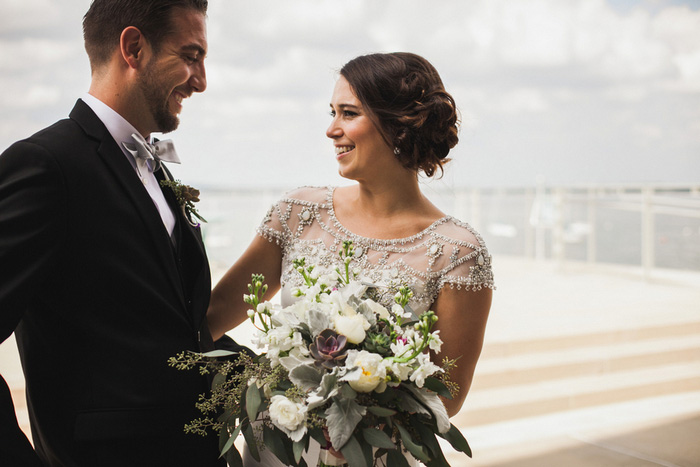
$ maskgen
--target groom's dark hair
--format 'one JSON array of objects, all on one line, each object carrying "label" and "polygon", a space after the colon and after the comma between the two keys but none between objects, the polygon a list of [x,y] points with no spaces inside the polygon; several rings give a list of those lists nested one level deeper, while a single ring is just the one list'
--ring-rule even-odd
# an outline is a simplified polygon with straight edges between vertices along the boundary
[{"label": "groom's dark hair", "polygon": [[122,31],[129,26],[133,26],[139,29],[153,48],[156,53],[165,38],[172,33],[172,10],[178,8],[193,9],[206,15],[208,4],[208,0],[93,0],[89,9],[83,19],[83,32],[86,49],[92,69],[107,62],[118,45]]}]

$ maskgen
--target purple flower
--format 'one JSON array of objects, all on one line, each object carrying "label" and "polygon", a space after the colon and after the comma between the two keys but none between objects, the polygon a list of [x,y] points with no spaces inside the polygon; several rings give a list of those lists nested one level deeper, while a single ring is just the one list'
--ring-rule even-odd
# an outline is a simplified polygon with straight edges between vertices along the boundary
[{"label": "purple flower", "polygon": [[346,351],[347,338],[330,329],[325,329],[316,337],[315,342],[309,346],[309,350],[312,356],[315,360],[315,365],[328,369],[332,369],[336,366],[342,364],[347,356]]}]

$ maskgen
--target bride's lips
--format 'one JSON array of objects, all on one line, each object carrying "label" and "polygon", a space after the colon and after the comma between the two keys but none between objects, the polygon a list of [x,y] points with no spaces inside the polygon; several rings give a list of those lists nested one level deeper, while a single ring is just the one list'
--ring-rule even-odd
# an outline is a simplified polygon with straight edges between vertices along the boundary
[{"label": "bride's lips", "polygon": [[343,145],[341,146],[335,146],[335,148],[336,158],[339,159],[343,157],[355,149],[355,146],[347,145]]}]

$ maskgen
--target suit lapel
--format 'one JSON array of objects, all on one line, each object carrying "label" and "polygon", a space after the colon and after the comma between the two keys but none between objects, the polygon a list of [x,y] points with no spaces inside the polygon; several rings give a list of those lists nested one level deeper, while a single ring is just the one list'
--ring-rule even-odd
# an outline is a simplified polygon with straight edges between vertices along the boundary
[{"label": "suit lapel", "polygon": [[140,216],[149,231],[154,250],[183,306],[185,301],[175,258],[168,233],[164,226],[159,213],[148,193],[136,175],[133,168],[124,154],[100,120],[84,102],[79,99],[70,115],[72,119],[79,123],[87,134],[100,142],[98,150],[98,155],[107,167],[113,174],[118,184],[122,186],[126,199],[132,204],[134,209]]},{"label": "suit lapel", "polygon": [[[192,310],[195,327],[199,327],[208,305],[208,299],[211,288],[211,281],[208,262],[204,244],[202,239],[200,226],[191,225],[171,189],[167,187],[162,187],[165,198],[175,213],[177,221],[176,229],[178,229],[179,235],[176,247],[180,265],[188,269],[180,271],[183,281],[183,286],[188,288],[185,295],[190,294],[190,299],[193,303]],[[155,173],[156,177],[159,182],[165,179],[174,179],[164,165],[161,170]],[[201,301],[204,296],[204,302]]]}]

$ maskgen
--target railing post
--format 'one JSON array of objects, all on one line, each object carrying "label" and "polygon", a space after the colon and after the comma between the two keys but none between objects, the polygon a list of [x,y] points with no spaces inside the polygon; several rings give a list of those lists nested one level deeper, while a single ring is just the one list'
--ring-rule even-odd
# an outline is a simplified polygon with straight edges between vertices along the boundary
[{"label": "railing post", "polygon": [[535,229],[535,259],[538,261],[542,261],[546,259],[546,243],[545,238],[546,232],[546,228],[543,224],[542,212],[546,201],[546,190],[543,179],[538,177],[533,205],[533,211],[531,219],[531,223]]},{"label": "railing post", "polygon": [[555,189],[554,194],[554,213],[555,219],[553,235],[553,255],[556,259],[559,267],[563,267],[565,262],[564,226],[564,188],[560,187]]},{"label": "railing post", "polygon": [[536,194],[536,190],[525,188],[523,195],[527,200],[524,204],[525,208],[524,219],[525,220],[524,225],[523,239],[524,243],[524,256],[531,259],[534,259],[536,254],[535,250],[535,234],[534,236],[535,229],[531,221],[528,221],[531,214],[533,204],[534,205]]},{"label": "railing post", "polygon": [[654,188],[650,186],[642,188],[641,225],[641,242],[642,246],[641,257],[642,261],[643,275],[646,280],[650,279],[655,260],[654,255],[654,232],[655,228],[654,221],[654,213],[653,202]]},{"label": "railing post", "polygon": [[597,226],[596,211],[598,191],[597,191],[596,187],[589,187],[587,197],[587,220],[589,231],[588,229],[587,246],[587,262],[591,265],[596,263],[597,257]]}]

